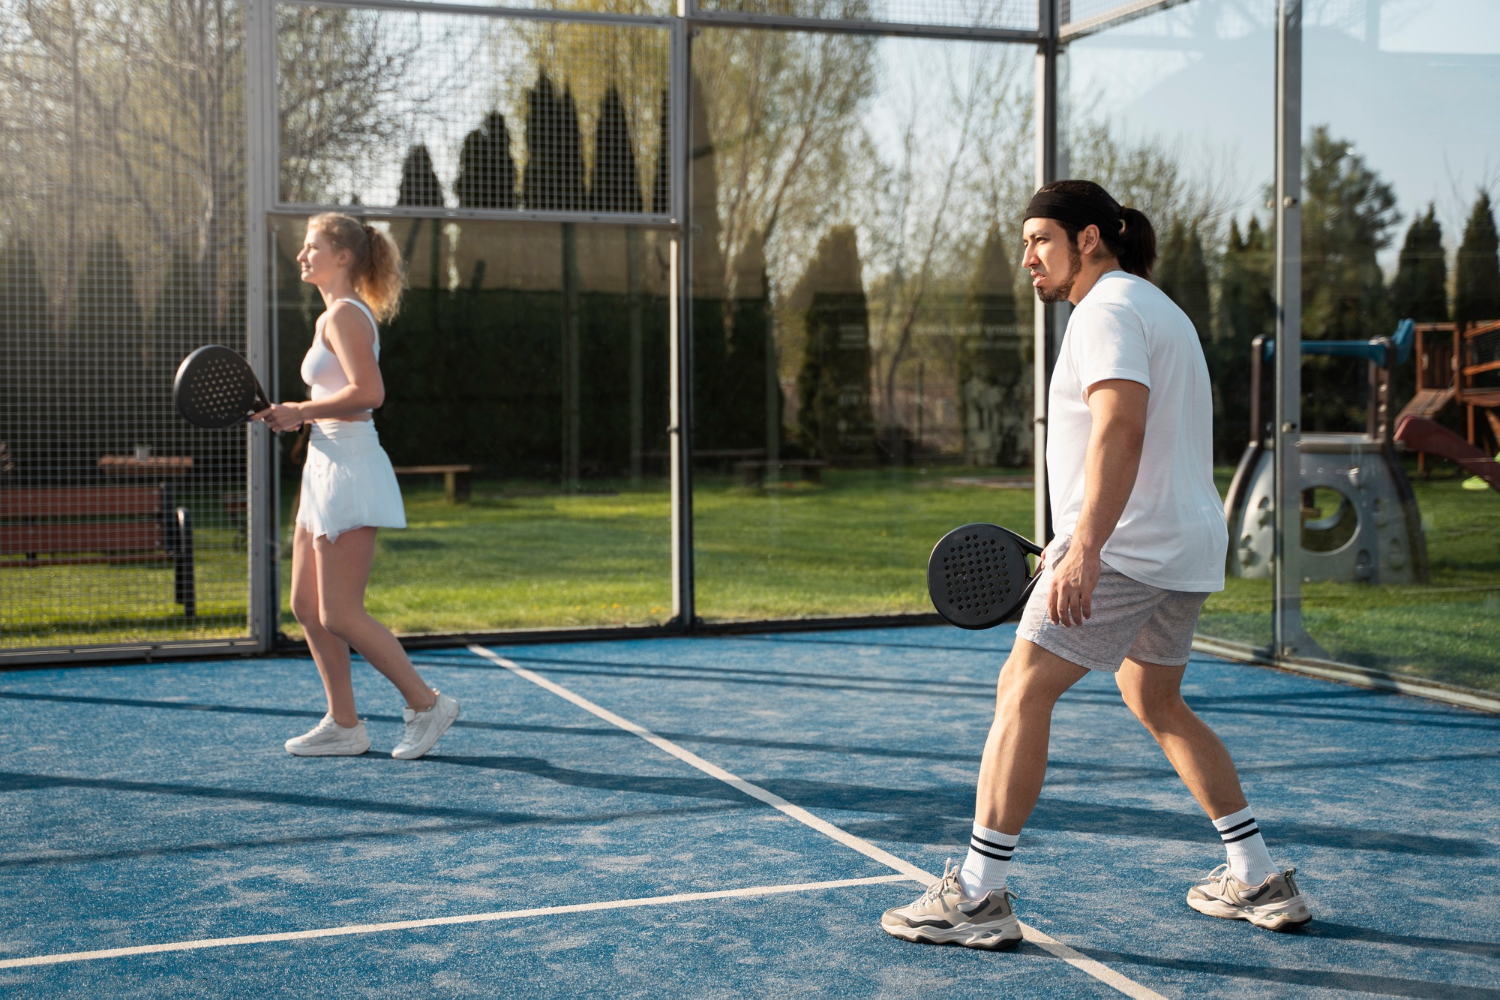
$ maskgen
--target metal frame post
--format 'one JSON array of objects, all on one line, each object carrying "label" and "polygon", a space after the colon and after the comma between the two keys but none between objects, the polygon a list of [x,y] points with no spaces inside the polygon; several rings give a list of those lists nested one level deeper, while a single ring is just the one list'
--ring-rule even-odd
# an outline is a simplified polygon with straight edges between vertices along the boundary
[{"label": "metal frame post", "polygon": [[[269,258],[267,211],[274,199],[277,174],[276,145],[276,45],[274,0],[247,0],[245,49],[247,217],[246,222],[246,358],[263,385],[271,384],[272,358],[267,311]],[[275,638],[279,607],[279,583],[277,569],[277,514],[273,489],[276,444],[264,424],[251,422],[246,429],[247,445],[248,626],[257,651],[270,651]]]},{"label": "metal frame post", "polygon": [[[1058,41],[1060,12],[1058,0],[1038,0],[1038,23],[1043,37],[1037,47],[1034,99],[1035,145],[1035,181],[1037,188],[1058,178],[1064,173],[1059,138],[1059,69],[1061,57]],[[1059,324],[1059,309],[1036,301],[1034,305],[1033,357],[1034,399],[1033,442],[1034,486],[1034,538],[1043,545],[1051,539],[1051,515],[1046,463],[1048,392],[1053,364],[1054,333]]]},{"label": "metal frame post", "polygon": [[1275,504],[1274,511],[1273,652],[1276,657],[1325,655],[1303,630],[1301,601],[1301,506],[1300,453],[1302,239],[1301,234],[1301,92],[1303,0],[1279,0],[1276,33],[1276,92],[1275,265],[1276,349],[1274,373],[1275,417],[1273,424]]},{"label": "metal frame post", "polygon": [[690,147],[689,139],[691,29],[688,17],[690,0],[680,0],[673,35],[670,88],[671,137],[677,166],[670,174],[671,201],[676,227],[669,244],[670,275],[669,288],[670,415],[668,443],[671,481],[671,559],[674,622],[689,632],[697,622],[694,583],[691,460],[692,370],[692,288],[689,209]]}]

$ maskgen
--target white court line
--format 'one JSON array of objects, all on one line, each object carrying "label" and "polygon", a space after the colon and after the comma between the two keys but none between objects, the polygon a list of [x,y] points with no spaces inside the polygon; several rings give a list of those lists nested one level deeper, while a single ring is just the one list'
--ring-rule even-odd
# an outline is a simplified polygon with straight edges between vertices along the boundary
[{"label": "white court line", "polygon": [[668,895],[400,921],[340,926],[299,931],[191,940],[0,960],[0,969],[30,967],[162,953],[368,934],[431,927],[503,921],[570,913],[599,911],[726,898],[743,898],[905,881],[908,877],[899,874],[874,877],[674,894]]},{"label": "white court line", "polygon": [[[770,791],[743,779],[676,744],[598,705],[578,694],[479,645],[469,645],[469,650],[590,713],[636,736],[705,773],[768,805],[797,821],[923,885],[929,885],[937,879],[932,874],[820,818]],[[1020,923],[1025,939],[1094,978],[1137,1000],[1167,1000],[1163,996],[1025,923]]]}]

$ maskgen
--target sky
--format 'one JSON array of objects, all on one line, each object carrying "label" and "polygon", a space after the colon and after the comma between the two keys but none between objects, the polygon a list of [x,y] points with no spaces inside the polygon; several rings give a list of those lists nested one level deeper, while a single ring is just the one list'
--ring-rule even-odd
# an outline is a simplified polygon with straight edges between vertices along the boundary
[{"label": "sky", "polygon": [[[1479,188],[1500,195],[1500,2],[1490,0],[1310,0],[1304,34],[1303,131],[1326,124],[1333,136],[1351,141],[1373,170],[1394,187],[1402,219],[1382,263],[1390,268],[1411,215],[1434,202],[1450,246],[1455,245]],[[1245,210],[1258,206],[1273,170],[1274,54],[1270,0],[1194,0],[1188,4],[1073,44],[1068,67],[1073,113],[1105,118],[1114,130],[1137,139],[1158,139],[1201,165],[1233,162]]]}]

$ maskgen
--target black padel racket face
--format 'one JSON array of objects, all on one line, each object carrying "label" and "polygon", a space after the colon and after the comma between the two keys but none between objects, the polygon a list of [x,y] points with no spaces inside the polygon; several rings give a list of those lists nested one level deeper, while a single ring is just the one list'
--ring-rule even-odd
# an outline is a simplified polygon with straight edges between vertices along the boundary
[{"label": "black padel racket face", "polygon": [[1030,571],[1027,555],[1039,555],[1042,549],[1020,535],[994,524],[974,523],[955,528],[938,542],[929,558],[928,571],[929,594],[935,608],[944,619],[958,627],[974,630],[990,628],[1010,619],[1029,596],[1035,580]]},{"label": "black padel racket face", "polygon": [[223,346],[210,345],[195,350],[183,360],[174,379],[173,396],[178,413],[196,426],[212,429],[229,428],[248,421],[251,415],[270,406],[266,396],[249,364],[237,353]]}]

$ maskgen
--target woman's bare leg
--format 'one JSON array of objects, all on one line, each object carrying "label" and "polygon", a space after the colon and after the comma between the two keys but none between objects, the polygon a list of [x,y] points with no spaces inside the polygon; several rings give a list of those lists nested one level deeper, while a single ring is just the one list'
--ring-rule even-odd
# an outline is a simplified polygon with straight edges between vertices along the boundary
[{"label": "woman's bare leg", "polygon": [[295,618],[301,625],[324,684],[329,710],[338,724],[346,728],[355,726],[358,721],[351,681],[350,651],[348,643],[325,628],[321,620],[316,556],[313,537],[299,524],[294,531],[292,569],[291,606]]},{"label": "woman's bare leg", "polygon": [[409,708],[425,712],[435,704],[436,696],[415,669],[406,653],[389,629],[368,614],[364,607],[365,592],[373,564],[377,528],[362,527],[341,533],[336,542],[329,542],[325,535],[313,540],[316,563],[319,618],[324,628],[356,650],[399,689]]}]

